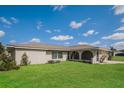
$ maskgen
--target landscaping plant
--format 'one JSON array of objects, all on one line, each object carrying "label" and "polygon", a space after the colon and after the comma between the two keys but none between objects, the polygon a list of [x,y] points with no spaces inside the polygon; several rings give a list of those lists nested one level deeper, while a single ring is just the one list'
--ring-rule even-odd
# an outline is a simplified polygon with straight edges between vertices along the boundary
[{"label": "landscaping plant", "polygon": [[31,63],[29,61],[28,58],[28,57],[26,53],[25,52],[22,56],[21,62],[21,66],[26,66]]},{"label": "landscaping plant", "polygon": [[14,69],[19,69],[20,67],[16,65],[16,63],[11,56],[11,55],[8,54],[8,52],[0,42],[0,71],[6,71]]}]

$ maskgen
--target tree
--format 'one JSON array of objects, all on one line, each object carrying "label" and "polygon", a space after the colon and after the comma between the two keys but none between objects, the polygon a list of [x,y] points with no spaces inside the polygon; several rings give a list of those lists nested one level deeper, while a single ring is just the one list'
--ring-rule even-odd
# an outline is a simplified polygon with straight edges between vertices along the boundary
[{"label": "tree", "polygon": [[16,65],[16,63],[12,58],[12,56],[8,54],[8,52],[4,47],[1,42],[0,45],[0,71],[7,71],[13,69],[19,69],[20,67]]},{"label": "tree", "polygon": [[4,53],[5,51],[5,49],[1,42],[0,43],[0,54]]},{"label": "tree", "polygon": [[114,52],[117,50],[115,48],[111,46],[110,48],[111,52],[111,56],[114,56]]},{"label": "tree", "polygon": [[124,52],[124,48],[123,50],[119,50],[122,52]]},{"label": "tree", "polygon": [[111,46],[110,49],[108,60],[111,60],[112,58],[113,55],[114,57],[114,52],[117,50],[115,48]]},{"label": "tree", "polygon": [[22,66],[27,65],[29,64],[28,57],[26,53],[25,52],[22,56],[21,63]]}]

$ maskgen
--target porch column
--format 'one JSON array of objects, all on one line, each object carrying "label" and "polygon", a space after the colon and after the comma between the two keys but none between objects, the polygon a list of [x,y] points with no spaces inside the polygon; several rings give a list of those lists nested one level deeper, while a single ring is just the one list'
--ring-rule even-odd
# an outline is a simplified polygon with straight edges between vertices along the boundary
[{"label": "porch column", "polygon": [[92,60],[92,64],[98,63],[97,62],[97,50],[92,50],[93,56]]},{"label": "porch column", "polygon": [[79,60],[83,60],[81,58],[82,52],[83,51],[78,51],[79,55]]},{"label": "porch column", "polygon": [[68,58],[70,61],[71,57],[71,52],[69,50],[68,54]]},{"label": "porch column", "polygon": [[91,61],[92,64],[95,64],[96,62],[95,58],[93,57]]},{"label": "porch column", "polygon": [[68,60],[70,60],[70,52],[68,52]]}]

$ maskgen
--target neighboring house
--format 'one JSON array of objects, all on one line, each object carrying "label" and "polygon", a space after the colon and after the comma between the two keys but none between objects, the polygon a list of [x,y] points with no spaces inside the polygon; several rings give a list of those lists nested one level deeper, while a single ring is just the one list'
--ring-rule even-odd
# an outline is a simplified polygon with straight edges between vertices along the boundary
[{"label": "neighboring house", "polygon": [[103,62],[108,59],[108,49],[95,47],[89,45],[85,45],[69,46],[61,46],[55,45],[39,44],[32,44],[28,43],[30,44],[12,44],[8,45],[8,49],[9,49],[12,56],[16,61],[18,65],[19,63],[20,65],[21,59],[23,54],[26,53],[29,59],[30,62],[31,60],[31,64],[42,64],[46,63],[50,60],[58,60],[63,61],[70,60],[83,61],[93,63],[98,63]]},{"label": "neighboring house", "polygon": [[115,52],[114,50],[113,56],[124,56],[124,52],[122,51],[116,50]]}]

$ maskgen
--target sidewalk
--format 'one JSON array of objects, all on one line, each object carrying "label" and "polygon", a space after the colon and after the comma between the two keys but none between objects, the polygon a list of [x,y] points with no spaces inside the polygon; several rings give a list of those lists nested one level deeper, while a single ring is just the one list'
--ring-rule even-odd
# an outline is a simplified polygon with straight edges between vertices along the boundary
[{"label": "sidewalk", "polygon": [[124,62],[122,61],[108,61],[104,62],[99,64],[124,64]]}]

